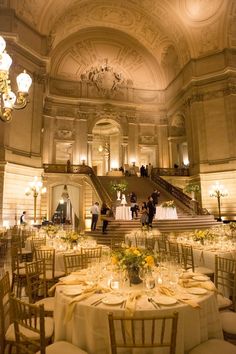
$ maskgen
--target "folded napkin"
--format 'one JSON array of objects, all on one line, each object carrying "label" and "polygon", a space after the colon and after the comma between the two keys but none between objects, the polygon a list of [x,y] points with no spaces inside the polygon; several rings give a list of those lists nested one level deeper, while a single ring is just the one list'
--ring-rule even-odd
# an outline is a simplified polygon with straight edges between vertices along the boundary
[{"label": "folded napkin", "polygon": [[179,281],[179,285],[186,288],[197,287],[203,288],[210,291],[216,291],[217,293],[217,290],[213,282],[209,281],[200,282],[189,279],[180,279]]},{"label": "folded napkin", "polygon": [[85,285],[87,284],[85,280],[85,279],[80,278],[82,279],[76,278],[78,279],[72,279],[64,280],[60,281],[52,286],[48,291],[49,296],[54,296],[54,295],[56,288],[56,287],[64,285]]},{"label": "folded napkin", "polygon": [[133,316],[134,313],[136,308],[136,300],[140,298],[142,296],[143,292],[141,291],[135,291],[130,294],[129,295],[127,299],[125,309],[125,313],[130,316]]},{"label": "folded napkin", "polygon": [[172,297],[175,295],[175,292],[171,289],[169,287],[163,286],[159,286],[158,289],[158,291],[162,294]]},{"label": "folded napkin", "polygon": [[111,291],[112,290],[108,288],[104,288],[98,285],[94,285],[94,286],[86,288],[81,295],[79,295],[70,301],[68,305],[67,310],[65,317],[65,322],[70,321],[72,317],[72,316],[76,303],[86,299],[93,295],[93,294],[98,292],[101,293],[106,293]]},{"label": "folded napkin", "polygon": [[183,298],[181,295],[179,296],[174,297],[179,301],[183,303],[187,304],[194,308],[200,308],[200,306],[198,302],[192,299],[185,299],[183,295]]}]

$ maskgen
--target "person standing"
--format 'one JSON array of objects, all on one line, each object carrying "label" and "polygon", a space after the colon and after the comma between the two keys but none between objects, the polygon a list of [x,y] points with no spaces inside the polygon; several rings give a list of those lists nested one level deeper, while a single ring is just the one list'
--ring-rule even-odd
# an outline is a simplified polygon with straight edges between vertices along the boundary
[{"label": "person standing", "polygon": [[103,221],[102,228],[102,233],[104,234],[108,233],[105,231],[107,230],[108,222],[108,215],[109,217],[108,212],[109,214],[110,210],[106,204],[107,203],[103,203],[101,207],[101,220]]},{"label": "person standing", "polygon": [[97,230],[96,229],[97,221],[98,221],[99,211],[100,213],[99,208],[99,203],[97,202],[96,201],[90,209],[90,213],[92,214],[91,229],[93,231]]},{"label": "person standing", "polygon": [[156,189],[155,189],[152,194],[151,197],[153,198],[153,202],[155,206],[155,208],[158,204],[158,199],[160,195],[160,192]]},{"label": "person standing", "polygon": [[152,228],[152,224],[156,209],[154,203],[153,204],[153,199],[150,195],[148,198],[147,206],[148,216],[148,225],[151,229]]},{"label": "person standing", "polygon": [[22,215],[20,217],[20,224],[22,225],[26,225],[26,211],[23,211]]},{"label": "person standing", "polygon": [[152,169],[153,167],[151,163],[149,163],[147,168],[148,170],[148,177],[151,178]]}]

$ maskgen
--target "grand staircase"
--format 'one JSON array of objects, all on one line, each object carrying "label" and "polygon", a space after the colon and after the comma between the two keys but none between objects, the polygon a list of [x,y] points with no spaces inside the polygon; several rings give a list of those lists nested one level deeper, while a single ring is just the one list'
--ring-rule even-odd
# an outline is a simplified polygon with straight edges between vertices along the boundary
[{"label": "grand staircase", "polygon": [[[165,190],[162,185],[158,184],[147,178],[140,178],[135,176],[125,177],[108,177],[103,176],[98,178],[103,187],[109,195],[113,202],[112,207],[114,212],[117,205],[116,194],[112,192],[110,187],[111,183],[115,181],[118,183],[122,180],[126,180],[128,184],[126,195],[127,203],[129,199],[128,195],[133,191],[137,196],[137,201],[140,206],[143,201],[147,201],[148,196],[152,193],[154,189],[158,189],[160,192],[160,196],[158,204],[160,204],[168,200],[174,200],[177,207],[178,220],[153,220],[153,228],[158,229],[161,233],[178,232],[182,232],[197,229],[202,229],[211,227],[217,224],[217,221],[215,220],[213,215],[195,215],[183,204],[170,193]],[[106,236],[102,234],[101,226],[98,222],[98,229],[95,231],[86,231],[86,235],[93,237],[100,243],[111,244],[111,239],[119,241],[124,240],[125,235],[133,230],[141,228],[140,219],[139,215],[137,219],[129,221],[114,220],[110,221],[108,227]]]}]

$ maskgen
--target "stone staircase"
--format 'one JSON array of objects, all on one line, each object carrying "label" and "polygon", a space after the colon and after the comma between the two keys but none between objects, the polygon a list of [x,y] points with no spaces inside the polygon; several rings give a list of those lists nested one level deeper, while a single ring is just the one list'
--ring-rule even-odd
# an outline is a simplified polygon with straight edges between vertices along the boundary
[{"label": "stone staircase", "polygon": [[[215,220],[213,215],[196,215],[192,216],[179,202],[178,200],[175,200],[177,207],[178,220],[153,220],[153,228],[158,229],[161,233],[178,232],[182,232],[197,229],[202,229],[211,227],[217,224],[217,221]],[[125,179],[128,183],[128,188],[126,193],[126,197],[130,192],[135,192],[137,196],[137,201],[140,205],[143,201],[147,201],[148,197],[156,187],[161,193],[158,205],[167,200],[174,200],[173,196],[158,186],[148,178],[140,178],[131,176],[133,177],[98,177],[105,188],[113,200],[113,207],[115,210],[116,202],[116,195],[111,192],[110,185],[111,181]],[[129,221],[115,220],[110,221],[108,227],[106,236],[102,234],[101,226],[98,222],[98,229],[95,231],[86,231],[86,235],[95,238],[98,243],[110,244],[112,240],[123,241],[126,234],[136,229],[140,229],[141,226],[140,221],[140,214],[137,219]],[[129,199],[127,196],[127,202]]]}]

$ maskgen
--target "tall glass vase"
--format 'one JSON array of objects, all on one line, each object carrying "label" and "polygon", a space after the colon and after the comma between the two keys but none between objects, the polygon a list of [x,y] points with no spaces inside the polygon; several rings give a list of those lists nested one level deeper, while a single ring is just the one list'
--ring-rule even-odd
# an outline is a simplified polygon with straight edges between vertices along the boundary
[{"label": "tall glass vase", "polygon": [[133,284],[140,284],[142,281],[139,276],[139,267],[137,266],[132,266],[127,269],[128,273],[128,274],[130,285]]}]

